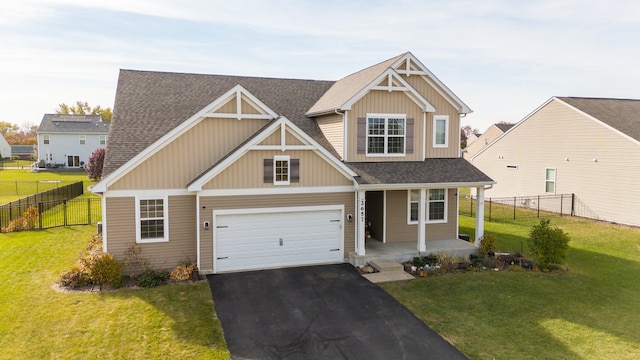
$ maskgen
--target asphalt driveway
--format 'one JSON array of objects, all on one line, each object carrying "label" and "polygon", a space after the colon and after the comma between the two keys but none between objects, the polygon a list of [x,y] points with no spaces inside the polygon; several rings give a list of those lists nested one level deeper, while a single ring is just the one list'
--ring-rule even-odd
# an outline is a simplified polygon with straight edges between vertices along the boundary
[{"label": "asphalt driveway", "polygon": [[211,289],[217,315],[221,322],[228,347],[234,359],[466,359],[466,357],[384,291],[364,278],[350,264],[340,264],[211,275],[207,276]]}]

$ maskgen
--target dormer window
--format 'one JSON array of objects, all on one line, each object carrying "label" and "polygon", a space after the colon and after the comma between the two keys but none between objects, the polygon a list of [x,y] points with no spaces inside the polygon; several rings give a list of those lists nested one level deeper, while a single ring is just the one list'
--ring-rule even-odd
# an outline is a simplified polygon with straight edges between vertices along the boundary
[{"label": "dormer window", "polygon": [[369,114],[367,117],[367,155],[378,156],[382,155],[401,156],[405,156],[406,132],[406,116],[395,114]]}]

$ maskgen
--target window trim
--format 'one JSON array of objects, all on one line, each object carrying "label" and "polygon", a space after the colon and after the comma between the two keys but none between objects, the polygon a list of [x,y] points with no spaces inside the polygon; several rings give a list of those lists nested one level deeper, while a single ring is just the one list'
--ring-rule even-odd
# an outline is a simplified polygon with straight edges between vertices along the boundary
[{"label": "window trim", "polygon": [[[429,224],[448,223],[448,206],[449,188],[426,188],[425,211],[425,223]],[[429,206],[430,202],[444,202],[444,215],[443,219],[429,220]],[[409,189],[407,192],[407,224],[419,224],[419,219],[413,220],[411,218],[411,204],[416,202],[419,206],[419,201],[411,201],[411,195],[412,191],[421,191],[418,189]],[[431,190],[444,190],[444,200],[430,200],[429,195]]]},{"label": "window trim", "polygon": [[[433,120],[433,124],[432,128],[433,132],[432,137],[432,146],[435,148],[449,148],[449,115],[434,115]],[[444,144],[437,144],[437,127],[438,121],[442,121],[443,119],[445,123],[444,136]]]},{"label": "window trim", "polygon": [[[273,159],[273,185],[290,185],[291,179],[291,160],[289,155],[275,155]],[[284,180],[278,180],[278,175],[277,173],[278,169],[277,165],[279,161],[287,161],[287,177],[286,181]]]},{"label": "window trim", "polygon": [[[557,184],[557,168],[550,167],[546,167],[548,168],[545,168],[545,193],[548,194],[556,194]],[[553,191],[551,192],[547,191],[547,186],[549,183],[553,183]],[[553,170],[553,178],[552,180],[548,179],[548,172],[549,170]]]},{"label": "window trim", "polygon": [[86,143],[86,135],[79,135],[79,144],[81,145],[85,145]]},{"label": "window trim", "polygon": [[[406,149],[407,147],[407,118],[406,114],[389,114],[367,113],[365,120],[365,153],[366,157],[405,157],[407,153]],[[389,119],[401,119],[403,122],[404,131],[402,136],[403,142],[403,146],[402,153],[388,153],[388,141],[389,137],[401,137],[397,135],[388,135],[388,129]],[[369,120],[373,118],[384,118],[384,135],[369,135]],[[384,141],[384,153],[369,153],[369,141],[370,137],[383,137]]]},{"label": "window trim", "polygon": [[48,134],[43,134],[43,144],[50,144],[50,135]]},{"label": "window trim", "polygon": [[[150,243],[169,242],[169,209],[168,195],[162,196],[135,196],[135,209],[136,231],[136,243]],[[143,219],[140,213],[140,200],[163,200],[163,204],[164,236],[161,238],[141,239],[141,222]]]},{"label": "window trim", "polygon": [[99,144],[102,145],[106,145],[107,141],[107,135],[99,135]]}]

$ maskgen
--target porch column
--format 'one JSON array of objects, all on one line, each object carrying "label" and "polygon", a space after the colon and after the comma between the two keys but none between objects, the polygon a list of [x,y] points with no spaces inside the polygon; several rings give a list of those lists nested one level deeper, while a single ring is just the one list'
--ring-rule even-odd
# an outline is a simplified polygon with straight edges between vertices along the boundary
[{"label": "porch column", "polygon": [[356,247],[356,251],[357,255],[361,256],[365,256],[365,220],[366,204],[365,191],[358,190],[357,195],[357,216]]},{"label": "porch column", "polygon": [[475,234],[474,245],[480,246],[481,240],[484,236],[484,187],[477,187],[476,190],[477,197],[476,206],[476,220],[475,227],[476,229]]},{"label": "porch column", "polygon": [[426,189],[422,188],[420,190],[420,196],[418,216],[418,244],[417,249],[421,252],[426,252],[426,230],[425,226],[426,222]]}]

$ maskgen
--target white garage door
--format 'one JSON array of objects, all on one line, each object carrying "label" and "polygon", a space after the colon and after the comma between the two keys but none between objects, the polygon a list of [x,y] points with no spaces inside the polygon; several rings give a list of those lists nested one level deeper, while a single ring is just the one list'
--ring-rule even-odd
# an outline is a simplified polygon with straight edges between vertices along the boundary
[{"label": "white garage door", "polygon": [[342,262],[343,258],[342,208],[330,207],[267,209],[261,209],[238,211],[214,211],[215,236],[214,241],[214,268],[216,272],[244,270],[314,264]]}]

